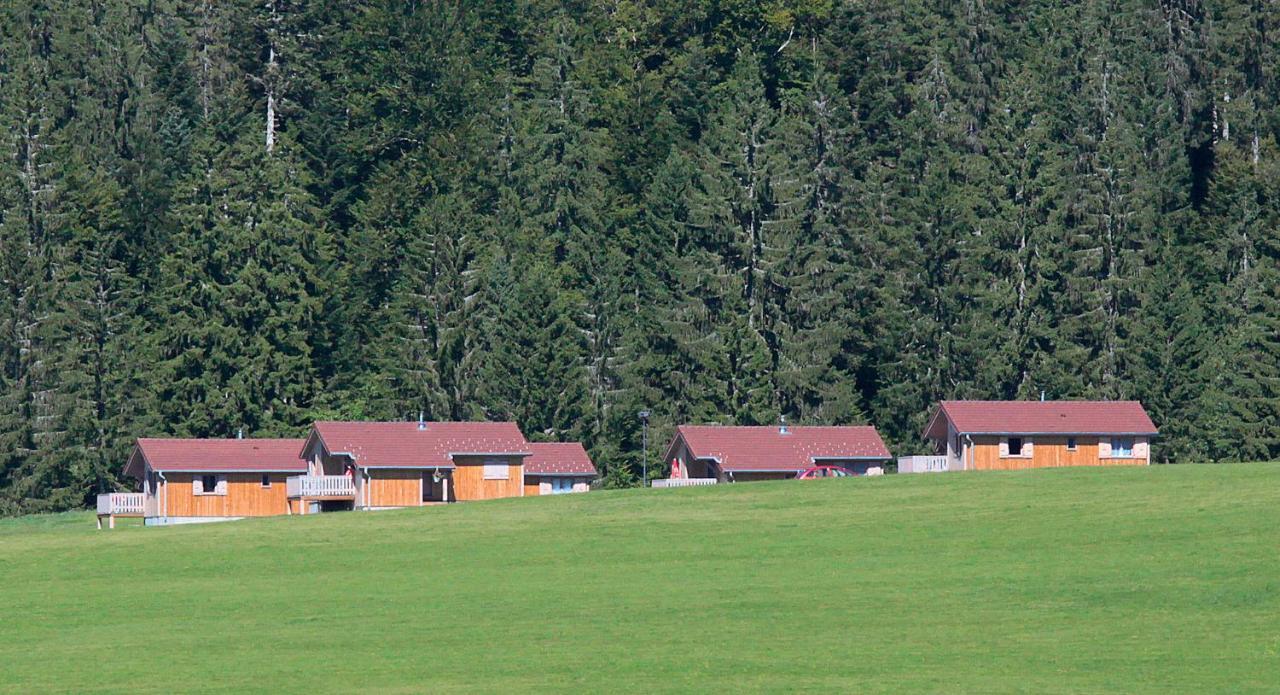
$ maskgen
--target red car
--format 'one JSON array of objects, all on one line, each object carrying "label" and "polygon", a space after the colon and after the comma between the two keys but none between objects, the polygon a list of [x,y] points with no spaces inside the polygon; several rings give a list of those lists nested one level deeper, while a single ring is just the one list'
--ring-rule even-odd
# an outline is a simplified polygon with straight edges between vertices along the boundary
[{"label": "red car", "polygon": [[858,474],[848,469],[838,466],[823,465],[825,466],[816,466],[803,471],[797,476],[797,479],[811,479],[841,477],[856,477]]}]

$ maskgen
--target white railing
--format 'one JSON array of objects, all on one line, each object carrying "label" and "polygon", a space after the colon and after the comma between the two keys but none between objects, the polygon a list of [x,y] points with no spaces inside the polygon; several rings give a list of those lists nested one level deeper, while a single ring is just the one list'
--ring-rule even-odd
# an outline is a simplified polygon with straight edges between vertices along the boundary
[{"label": "white railing", "polygon": [[97,513],[103,515],[142,515],[144,510],[144,493],[107,493],[98,495],[97,500]]},{"label": "white railing", "polygon": [[353,478],[343,475],[333,475],[323,476],[303,475],[286,478],[287,497],[354,497],[356,493]]},{"label": "white railing", "polygon": [[920,473],[943,472],[952,470],[952,461],[949,456],[943,455],[939,456],[914,456],[898,457],[898,473]]},{"label": "white railing", "polygon": [[651,482],[652,487],[657,488],[669,488],[695,486],[714,485],[719,481],[715,478],[673,478],[669,479],[656,479]]}]

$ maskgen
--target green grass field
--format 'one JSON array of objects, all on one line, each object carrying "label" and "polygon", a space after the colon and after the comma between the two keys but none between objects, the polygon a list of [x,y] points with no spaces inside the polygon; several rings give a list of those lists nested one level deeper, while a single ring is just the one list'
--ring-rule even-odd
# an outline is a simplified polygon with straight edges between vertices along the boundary
[{"label": "green grass field", "polygon": [[0,520],[0,691],[76,691],[584,691],[1275,692],[1280,686],[1280,463],[906,476],[618,492],[489,502],[391,512],[333,514],[171,528],[94,529],[91,515],[84,513]]}]

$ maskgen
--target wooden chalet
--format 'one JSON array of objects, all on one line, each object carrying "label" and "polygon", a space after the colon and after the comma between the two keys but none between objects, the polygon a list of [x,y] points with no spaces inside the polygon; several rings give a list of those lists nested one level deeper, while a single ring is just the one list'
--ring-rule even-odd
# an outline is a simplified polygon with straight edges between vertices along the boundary
[{"label": "wooden chalet", "polygon": [[881,468],[892,457],[876,429],[871,426],[792,426],[781,424],[773,426],[680,425],[666,451],[665,459],[684,471],[686,484],[696,484],[700,481],[737,482],[793,478],[805,470],[820,465],[841,466],[861,475]]},{"label": "wooden chalet", "polygon": [[125,467],[125,473],[139,481],[140,492],[113,492],[98,497],[99,527],[122,516],[143,517],[148,525],[239,519],[245,517],[358,509],[370,510],[531,495],[586,491],[597,470],[579,443],[530,444],[513,422],[419,422],[315,422],[305,439],[139,439]]},{"label": "wooden chalet", "polygon": [[1142,405],[1135,401],[942,401],[923,430],[924,437],[933,443],[938,464],[933,470],[1000,470],[1068,466],[1148,465],[1150,461],[1149,442],[1158,432]]},{"label": "wooden chalet", "polygon": [[591,481],[597,476],[597,471],[583,445],[577,442],[562,443],[531,443],[529,447],[531,454],[524,460],[524,492],[526,496],[585,492],[589,490]]},{"label": "wooden chalet", "polygon": [[138,440],[124,469],[126,475],[139,481],[142,492],[102,495],[98,501],[99,527],[104,517],[112,527],[116,516],[142,516],[148,524],[198,522],[288,513],[287,487],[290,478],[306,472],[306,463],[298,456],[304,440],[298,439],[199,439],[143,438]]},{"label": "wooden chalet", "polygon": [[[316,422],[301,449],[301,457],[306,460],[307,474],[298,481],[297,513],[342,508],[378,509],[523,496],[524,459],[530,455],[530,445],[514,422]],[[329,494],[325,485],[336,477],[353,481],[350,497],[337,498]]]}]

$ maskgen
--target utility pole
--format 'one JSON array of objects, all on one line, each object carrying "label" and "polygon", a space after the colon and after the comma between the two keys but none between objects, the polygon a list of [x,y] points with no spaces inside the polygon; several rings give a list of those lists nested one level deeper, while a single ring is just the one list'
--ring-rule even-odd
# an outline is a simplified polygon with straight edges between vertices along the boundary
[{"label": "utility pole", "polygon": [[650,411],[646,410],[641,410],[638,415],[642,421],[642,487],[647,487],[647,436],[649,423]]}]

